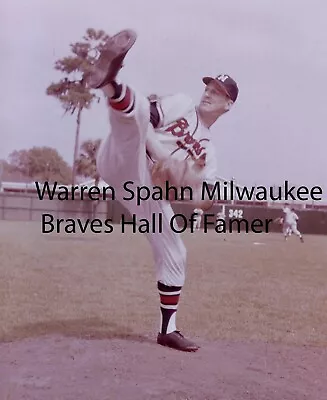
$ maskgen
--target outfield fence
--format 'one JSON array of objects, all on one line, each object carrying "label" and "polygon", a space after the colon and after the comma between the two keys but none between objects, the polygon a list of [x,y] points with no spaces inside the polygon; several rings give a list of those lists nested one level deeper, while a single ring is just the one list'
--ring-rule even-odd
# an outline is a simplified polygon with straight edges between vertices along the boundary
[{"label": "outfield fence", "polygon": [[[89,200],[82,200],[78,199],[61,201],[57,199],[50,200],[46,199],[40,200],[36,194],[32,193],[17,193],[5,192],[0,194],[0,220],[15,221],[42,221],[42,214],[49,214],[56,219],[98,219],[102,220],[111,219],[113,223],[120,224],[122,215],[124,215],[125,221],[131,219],[130,213],[117,201],[113,200],[101,201],[97,202]],[[270,219],[275,219],[282,216],[282,212],[281,208],[273,207],[265,207],[261,205],[253,204],[228,204],[224,204],[216,203],[207,213],[213,214],[210,220],[214,221],[215,215],[223,209],[225,213],[227,223],[232,219],[244,220],[239,226],[243,232],[246,226],[246,220],[250,223],[255,219],[263,221]],[[298,228],[304,234],[322,234],[327,235],[327,211],[323,210],[301,208],[296,211],[299,216]],[[185,219],[190,219],[193,212],[193,208],[192,204],[185,202],[174,202],[172,205],[175,213],[180,215],[177,219],[183,225]],[[276,224],[269,224],[269,232],[281,232],[281,227]],[[214,224],[206,226],[210,229],[214,228]]]}]

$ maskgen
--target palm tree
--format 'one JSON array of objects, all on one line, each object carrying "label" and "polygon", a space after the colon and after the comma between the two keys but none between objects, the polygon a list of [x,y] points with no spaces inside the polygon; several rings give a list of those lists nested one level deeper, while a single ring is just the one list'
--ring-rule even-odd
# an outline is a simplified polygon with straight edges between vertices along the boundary
[{"label": "palm tree", "polygon": [[65,76],[59,82],[50,84],[46,90],[46,94],[57,98],[61,103],[66,113],[72,115],[76,113],[76,125],[73,163],[72,184],[75,185],[76,175],[76,163],[79,146],[79,141],[82,110],[90,108],[94,100],[100,101],[99,97],[87,87],[84,78],[84,74],[88,72],[98,55],[101,49],[109,37],[103,30],[96,31],[90,27],[83,38],[84,41],[75,43],[70,45],[72,55],[60,59],[55,62],[55,70],[62,72]]}]

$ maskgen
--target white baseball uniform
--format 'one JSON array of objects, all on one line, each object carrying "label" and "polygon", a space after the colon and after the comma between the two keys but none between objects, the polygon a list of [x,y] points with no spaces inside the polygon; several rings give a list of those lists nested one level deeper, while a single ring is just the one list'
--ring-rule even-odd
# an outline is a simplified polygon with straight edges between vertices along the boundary
[{"label": "white baseball uniform", "polygon": [[194,225],[193,229],[196,230],[194,229],[200,230],[201,226],[202,216],[204,212],[203,210],[199,208],[195,208],[193,212],[197,215],[195,216],[194,221]]},{"label": "white baseball uniform", "polygon": [[222,211],[220,212],[218,212],[216,216],[216,220],[218,221],[219,220],[223,220],[225,221],[226,216],[224,212]]},{"label": "white baseball uniform", "polygon": [[285,236],[289,236],[293,233],[297,235],[297,236],[301,236],[301,233],[298,231],[297,226],[297,222],[299,218],[297,214],[287,207],[286,206],[283,210],[284,214],[283,223],[283,232]]},{"label": "white baseball uniform", "polygon": [[156,102],[159,119],[156,130],[150,121],[150,102],[143,94],[132,88],[124,86],[123,92],[119,99],[115,100],[121,104],[120,111],[108,106],[111,129],[108,135],[101,144],[97,157],[97,168],[103,180],[115,188],[116,197],[131,214],[136,214],[138,219],[143,218],[150,220],[153,213],[162,215],[163,223],[162,232],[146,234],[152,248],[156,269],[157,280],[168,286],[183,286],[185,280],[186,250],[180,235],[172,230],[170,226],[170,221],[174,214],[173,210],[169,202],[165,200],[158,201],[150,199],[137,205],[135,200],[123,200],[127,193],[120,189],[125,181],[134,181],[134,187],[144,185],[152,189],[151,168],[156,154],[147,155],[147,138],[153,135],[158,138],[163,150],[175,158],[184,159],[192,155],[196,158],[205,158],[206,164],[204,168],[203,179],[214,184],[217,175],[216,166],[216,157],[209,130],[201,123],[194,104],[187,95],[179,94],[163,97]]}]

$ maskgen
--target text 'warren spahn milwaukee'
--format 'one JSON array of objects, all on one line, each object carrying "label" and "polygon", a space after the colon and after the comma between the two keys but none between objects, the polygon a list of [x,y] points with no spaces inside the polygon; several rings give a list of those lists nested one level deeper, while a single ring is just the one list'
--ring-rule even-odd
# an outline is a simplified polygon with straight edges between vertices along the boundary
[{"label": "text 'warren spahn milwaukee'", "polygon": [[[180,188],[172,187],[167,181],[164,187],[156,186],[150,187],[142,185],[140,186],[136,185],[134,181],[127,181],[122,183],[121,188],[116,188],[112,186],[99,187],[95,186],[75,186],[69,187],[56,184],[50,185],[47,181],[42,186],[37,182],[35,182],[39,200],[46,198],[51,200],[56,199],[61,201],[78,199],[99,200],[116,199],[116,190],[124,200],[135,200],[138,205],[149,199],[156,200],[192,200],[196,197],[191,187],[187,186]],[[322,199],[322,188],[316,185],[310,189],[304,186],[297,187],[289,185],[288,181],[284,181],[284,186],[273,187],[255,186],[241,188],[235,185],[233,181],[227,182],[221,182],[217,181],[214,185],[204,182],[201,189],[201,199],[234,200],[270,201],[283,200],[299,200],[303,201],[312,200],[317,201]]]}]

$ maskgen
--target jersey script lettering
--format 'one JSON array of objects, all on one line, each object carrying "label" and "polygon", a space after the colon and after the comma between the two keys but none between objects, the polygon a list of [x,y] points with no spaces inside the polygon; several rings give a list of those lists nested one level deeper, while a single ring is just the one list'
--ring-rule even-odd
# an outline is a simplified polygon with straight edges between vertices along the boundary
[{"label": "jersey script lettering", "polygon": [[184,118],[182,118],[177,120],[173,123],[168,126],[165,130],[165,132],[169,133],[181,140],[176,141],[177,145],[182,149],[186,151],[192,157],[196,159],[201,158],[205,158],[205,149],[196,139],[192,137],[188,129],[189,125],[188,121]]}]

